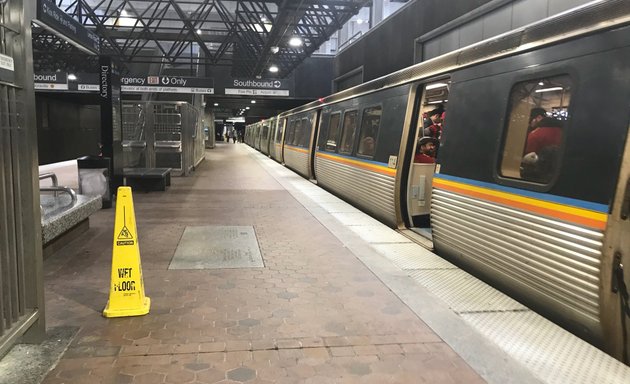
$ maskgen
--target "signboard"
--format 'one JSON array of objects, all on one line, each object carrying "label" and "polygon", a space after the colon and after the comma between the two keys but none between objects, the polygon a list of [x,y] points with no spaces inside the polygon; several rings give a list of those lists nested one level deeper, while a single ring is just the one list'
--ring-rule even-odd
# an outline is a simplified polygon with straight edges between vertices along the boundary
[{"label": "signboard", "polygon": [[52,32],[67,40],[76,46],[90,53],[98,53],[100,50],[100,40],[98,35],[84,27],[81,23],[74,19],[58,8],[53,0],[37,0],[37,24],[41,25]]},{"label": "signboard", "polygon": [[68,90],[68,81],[67,74],[60,72],[44,72],[40,73],[34,73],[34,86],[35,90]]},{"label": "signboard", "polygon": [[233,79],[231,84],[226,86],[225,91],[225,95],[243,95],[266,96],[290,96],[289,86],[286,81],[279,79]]},{"label": "signboard", "polygon": [[204,78],[177,76],[163,76],[134,76],[121,78],[121,91],[128,93],[176,93],[199,94],[214,94],[214,81],[210,78]]},{"label": "signboard", "polygon": [[9,83],[13,83],[15,80],[14,65],[14,61],[12,57],[0,53],[0,80]]}]

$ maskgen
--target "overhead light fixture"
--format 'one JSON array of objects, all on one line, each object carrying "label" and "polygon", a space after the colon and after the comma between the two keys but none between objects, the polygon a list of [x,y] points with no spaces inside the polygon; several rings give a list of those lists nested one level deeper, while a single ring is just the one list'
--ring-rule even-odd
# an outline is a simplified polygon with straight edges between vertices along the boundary
[{"label": "overhead light fixture", "polygon": [[543,80],[542,82],[541,80],[538,84],[538,85],[543,86],[544,84]]},{"label": "overhead light fixture", "polygon": [[364,22],[362,18],[361,20],[360,18],[356,20],[357,24],[359,24],[359,25],[363,23]]},{"label": "overhead light fixture", "polygon": [[262,16],[260,20],[260,21],[264,23],[267,22],[267,18],[264,16]]},{"label": "overhead light fixture", "polygon": [[297,47],[302,46],[303,42],[301,38],[297,37],[292,37],[289,41],[289,45],[293,47]]},{"label": "overhead light fixture", "polygon": [[271,49],[270,49],[273,54],[277,54],[279,51],[279,47],[277,46],[272,46]]},{"label": "overhead light fixture", "polygon": [[120,11],[120,16],[123,17],[128,17],[129,15],[129,13],[125,10],[124,9]]},{"label": "overhead light fixture", "polygon": [[430,90],[435,89],[446,87],[448,85],[445,83],[435,83],[426,86],[426,90]]},{"label": "overhead light fixture", "polygon": [[538,89],[534,92],[539,93],[555,91],[560,91],[564,89],[561,87],[551,87],[549,88]]},{"label": "overhead light fixture", "polygon": [[252,105],[253,104],[256,104],[256,100],[251,100]]},{"label": "overhead light fixture", "polygon": [[250,109],[250,108],[249,106],[244,109],[248,110]]},{"label": "overhead light fixture", "polygon": [[279,70],[279,69],[276,65],[272,65],[269,67],[269,71],[273,73],[277,73]]},{"label": "overhead light fixture", "polygon": [[74,74],[70,73],[71,74],[68,74],[67,78],[69,78],[67,79],[71,81],[75,81],[77,80],[77,76]]},{"label": "overhead light fixture", "polygon": [[219,103],[214,103],[213,105],[216,107],[217,106],[219,106]]},{"label": "overhead light fixture", "polygon": [[202,34],[202,30],[201,29],[197,29],[196,33],[197,31],[197,34],[201,35]]}]

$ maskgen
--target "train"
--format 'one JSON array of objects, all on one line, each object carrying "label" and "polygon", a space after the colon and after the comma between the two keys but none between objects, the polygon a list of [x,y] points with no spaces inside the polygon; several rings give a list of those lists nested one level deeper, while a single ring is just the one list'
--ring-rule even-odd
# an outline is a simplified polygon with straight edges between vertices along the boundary
[{"label": "train", "polygon": [[[627,300],[630,281],[630,96],[630,1],[597,1],[426,61],[342,91],[247,126],[244,142],[365,212],[430,248],[434,252],[501,290],[628,365],[629,361],[630,307]],[[415,162],[424,142],[435,141],[434,162]],[[427,129],[427,115],[443,117],[437,137]]]}]

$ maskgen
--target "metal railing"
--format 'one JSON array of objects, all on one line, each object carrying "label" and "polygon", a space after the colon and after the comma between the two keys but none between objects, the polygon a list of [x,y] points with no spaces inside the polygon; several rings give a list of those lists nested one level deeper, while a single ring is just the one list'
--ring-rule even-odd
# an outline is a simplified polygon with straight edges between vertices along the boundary
[{"label": "metal railing", "polygon": [[77,197],[76,193],[72,188],[64,186],[58,186],[54,185],[56,186],[40,187],[40,192],[55,192],[55,196],[57,196],[57,192],[65,192],[69,194],[71,198],[71,205],[74,205],[77,201]]}]

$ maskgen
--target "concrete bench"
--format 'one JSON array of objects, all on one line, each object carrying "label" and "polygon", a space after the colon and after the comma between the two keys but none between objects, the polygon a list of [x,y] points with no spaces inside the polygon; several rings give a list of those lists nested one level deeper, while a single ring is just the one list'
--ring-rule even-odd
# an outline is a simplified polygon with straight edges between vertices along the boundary
[{"label": "concrete bench", "polygon": [[76,195],[76,200],[73,200],[69,194],[61,193],[56,196],[46,194],[42,194],[40,198],[42,213],[41,226],[42,224],[42,244],[45,258],[55,252],[89,228],[89,216],[101,209],[101,196],[94,196]]},{"label": "concrete bench", "polygon": [[123,184],[132,188],[132,190],[149,191],[165,191],[167,187],[171,185],[171,168],[125,168],[123,171]]}]

